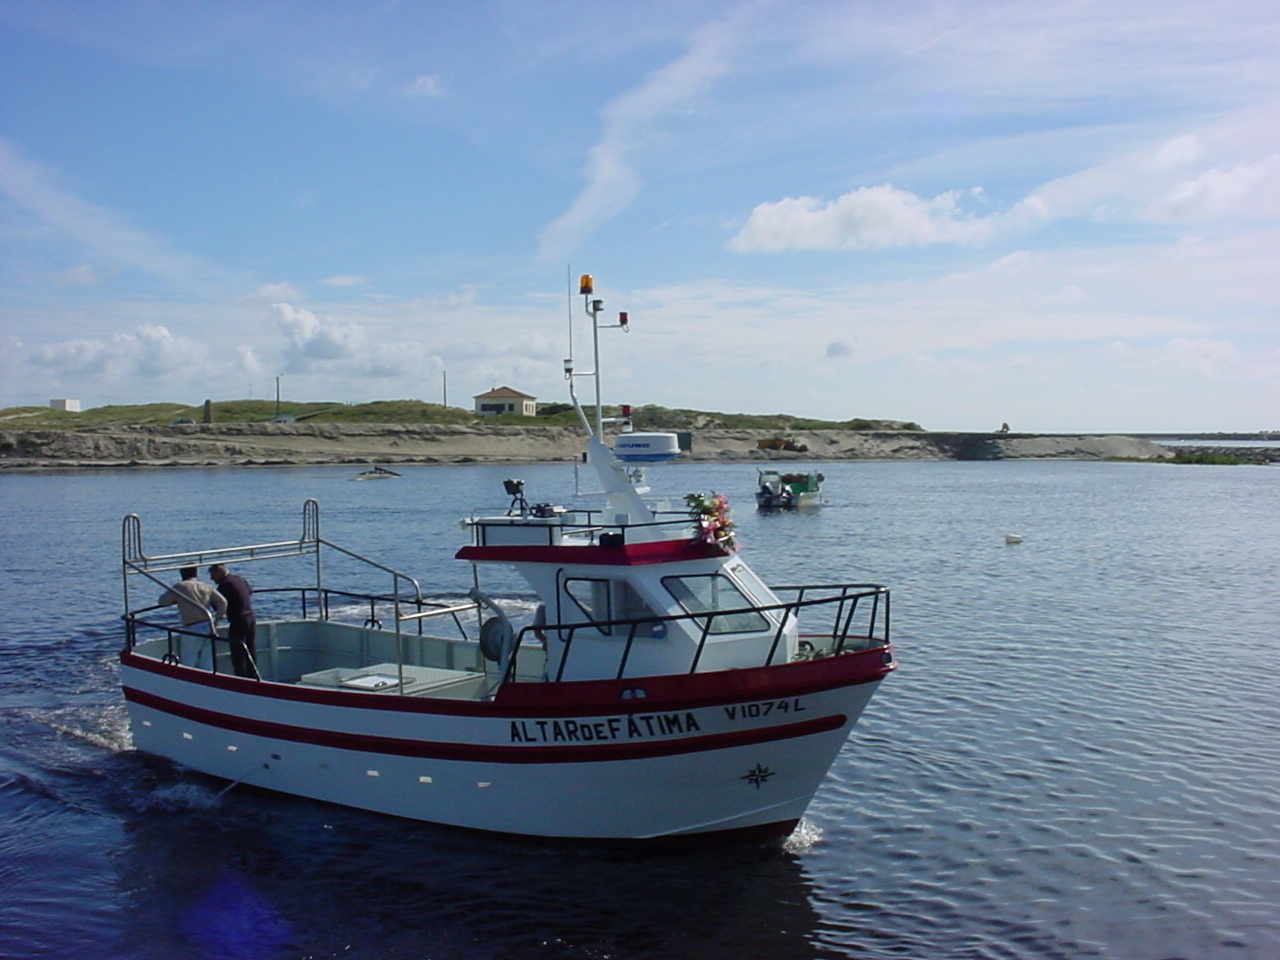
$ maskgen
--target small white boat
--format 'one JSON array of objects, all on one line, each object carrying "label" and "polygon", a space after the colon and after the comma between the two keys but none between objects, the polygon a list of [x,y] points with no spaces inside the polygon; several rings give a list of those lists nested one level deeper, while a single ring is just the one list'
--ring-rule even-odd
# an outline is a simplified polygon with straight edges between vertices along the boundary
[{"label": "small white boat", "polygon": [[362,472],[351,478],[353,480],[369,480],[399,478],[401,474],[379,466],[376,466],[368,470]]},{"label": "small white boat", "polygon": [[764,510],[791,509],[818,504],[821,492],[821,483],[826,479],[821,472],[797,473],[782,473],[775,469],[758,470],[758,482],[756,498],[758,508]]},{"label": "small white boat", "polygon": [[[121,679],[136,748],[225,780],[384,813],[466,828],[539,837],[666,842],[716,837],[788,834],[799,820],[881,680],[896,667],[889,644],[889,592],[881,585],[848,583],[770,587],[739,556],[723,498],[690,494],[687,511],[662,515],[646,504],[628,455],[652,463],[663,443],[606,446],[598,390],[594,425],[578,402],[569,363],[570,396],[584,426],[589,459],[603,486],[606,504],[585,510],[524,501],[523,483],[509,481],[513,504],[506,513],[464,519],[469,541],[455,555],[471,567],[474,589],[454,601],[425,597],[417,580],[323,539],[318,504],[306,501],[300,539],[154,555],[144,552],[141,519],[131,513],[122,525],[127,641],[121,656]],[[297,601],[298,614],[258,622],[256,679],[235,676],[226,642],[166,623],[160,607],[133,605],[183,566],[214,561],[238,567],[280,560],[296,572],[299,557],[314,557],[314,583],[274,585],[255,570],[259,606]],[[345,590],[322,583],[323,555],[361,559],[388,581],[382,592]],[[483,583],[491,567],[517,571],[538,600],[493,598]],[[213,644],[212,665],[200,666],[199,646]],[[600,301],[587,302],[596,338]]]}]

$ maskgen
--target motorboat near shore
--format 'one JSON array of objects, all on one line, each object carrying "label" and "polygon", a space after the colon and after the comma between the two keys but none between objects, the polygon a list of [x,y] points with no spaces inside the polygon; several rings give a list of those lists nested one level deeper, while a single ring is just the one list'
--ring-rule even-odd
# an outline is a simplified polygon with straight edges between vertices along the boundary
[{"label": "motorboat near shore", "polygon": [[[690,494],[684,511],[660,512],[644,502],[636,468],[605,444],[598,375],[595,423],[576,399],[571,362],[565,362],[571,397],[584,426],[588,458],[603,487],[605,504],[590,509],[526,502],[522,485],[506,513],[468,516],[457,560],[470,566],[471,590],[453,600],[426,596],[417,579],[323,538],[317,502],[303,504],[301,537],[248,545],[203,547],[157,556],[145,552],[140,518],[125,517],[122,538],[126,636],[120,674],[136,748],[226,781],[457,827],[537,837],[603,841],[691,842],[730,836],[786,835],[798,822],[881,680],[896,667],[889,644],[889,591],[881,585],[848,583],[767,587],[738,553],[723,497]],[[148,603],[174,570],[207,562],[250,568],[260,609],[274,611],[257,623],[257,678],[236,676],[226,637],[163,622],[171,615]],[[490,594],[484,580],[495,567],[519,572],[530,593],[503,599]],[[321,572],[341,565],[378,589],[330,586]],[[308,571],[304,583],[276,583],[266,573],[271,567]],[[600,301],[587,301],[595,336]]]},{"label": "motorboat near shore", "polygon": [[758,471],[756,498],[758,509],[765,510],[792,509],[815,505],[820,502],[821,484],[825,479],[821,472],[798,473],[783,473],[772,469]]},{"label": "motorboat near shore", "polygon": [[350,479],[358,481],[400,478],[401,474],[386,468],[379,466],[375,466],[370,469],[363,471]]}]

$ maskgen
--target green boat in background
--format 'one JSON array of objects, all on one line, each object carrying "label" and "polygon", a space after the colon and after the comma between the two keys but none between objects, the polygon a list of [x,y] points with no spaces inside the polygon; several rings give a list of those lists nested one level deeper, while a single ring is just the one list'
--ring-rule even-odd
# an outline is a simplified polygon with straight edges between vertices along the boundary
[{"label": "green boat in background", "polygon": [[758,470],[758,485],[756,496],[758,508],[762,510],[793,509],[803,506],[817,505],[820,501],[821,484],[825,478],[821,472],[799,473],[781,473],[776,470]]}]

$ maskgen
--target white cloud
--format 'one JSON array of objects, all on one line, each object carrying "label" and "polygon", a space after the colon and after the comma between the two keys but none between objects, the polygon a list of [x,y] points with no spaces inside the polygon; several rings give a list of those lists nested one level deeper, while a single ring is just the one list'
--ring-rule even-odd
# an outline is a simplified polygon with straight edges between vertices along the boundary
[{"label": "white cloud", "polygon": [[71,286],[86,286],[100,284],[103,278],[91,264],[82,264],[63,271],[57,277],[58,282]]},{"label": "white cloud", "polygon": [[245,298],[249,302],[272,304],[282,301],[293,301],[305,299],[305,295],[294,285],[286,281],[282,282],[263,284]]},{"label": "white cloud", "polygon": [[729,248],[740,252],[797,249],[867,249],[947,243],[978,244],[986,241],[1002,222],[998,217],[980,218],[965,214],[959,203],[961,193],[952,190],[928,200],[886,184],[856,189],[827,204],[814,197],[803,196],[757,205],[742,230],[730,241]]},{"label": "white cloud", "polygon": [[[359,286],[367,282],[367,277],[356,275],[333,275],[321,281],[323,285],[334,287],[345,288]],[[289,299],[287,297],[275,299]]]},{"label": "white cloud", "polygon": [[163,380],[176,375],[189,375],[192,367],[204,363],[207,353],[205,345],[201,342],[175,337],[166,327],[159,325],[144,325],[138,327],[136,334],[136,370],[141,376]]},{"label": "white cloud", "polygon": [[1280,159],[1280,105],[1269,104],[1259,108],[1239,111],[1207,126],[1178,135],[1153,146],[1143,146],[1079,172],[1052,181],[1035,190],[1025,202],[1040,202],[1046,218],[1054,221],[1082,217],[1119,222],[1164,222],[1195,219],[1221,219],[1235,216],[1247,222],[1280,214],[1280,179],[1271,175]]},{"label": "white cloud", "polygon": [[54,174],[41,164],[22,155],[9,141],[0,136],[0,191],[59,235],[98,252],[105,258],[119,265],[134,268],[164,279],[191,284],[216,275],[219,271],[200,258],[172,250],[163,242],[129,225],[114,212],[86,201],[60,186]]},{"label": "white cloud", "polygon": [[588,182],[568,210],[544,229],[540,237],[540,259],[557,259],[572,251],[602,225],[628,207],[639,192],[641,180],[631,165],[631,155],[635,152],[650,125],[665,114],[697,97],[730,70],[729,56],[738,27],[732,17],[704,27],[695,34],[687,53],[650,75],[645,82],[614,100],[604,110],[604,135],[589,151],[586,172]]},{"label": "white cloud", "polygon": [[1235,342],[1206,338],[1174,338],[1156,348],[1140,354],[1135,361],[1141,365],[1181,376],[1192,376],[1212,380],[1248,379],[1280,379],[1280,352],[1259,355],[1243,352]]},{"label": "white cloud", "polygon": [[202,378],[207,372],[208,350],[203,342],[176,337],[162,324],[142,324],[129,333],[118,334],[108,339],[83,338],[34,346],[23,351],[23,361],[37,369],[43,377],[57,383],[87,386],[84,380],[121,379],[135,378],[148,382],[189,382],[194,378]]},{"label": "white cloud", "polygon": [[1274,7],[1245,1],[1207,6],[1194,0],[1168,0],[1162,3],[1086,0],[1061,5],[976,1],[964,4],[805,4],[805,18],[797,17],[803,52],[824,65],[866,64],[892,74],[893,82],[876,91],[878,104],[903,91],[952,101],[960,111],[1000,110],[1004,116],[1069,112],[1074,120],[1079,103],[1102,100],[1156,103],[1193,102],[1212,111],[1244,99],[1274,95],[1277,25]]},{"label": "white cloud", "polygon": [[260,376],[266,372],[266,368],[260,360],[252,346],[242,344],[237,346],[235,351],[238,363],[238,367],[250,376]]},{"label": "white cloud", "polygon": [[982,187],[947,191],[928,199],[889,184],[855,189],[831,201],[807,195],[758,204],[728,247],[738,252],[826,249],[870,250],[939,244],[977,245],[1026,235],[1033,227],[1075,219],[1103,230],[1114,224],[1234,219],[1255,222],[1280,215],[1280,178],[1273,175],[1280,161],[1280,111],[1272,108],[1241,112],[1202,129],[1175,136],[1046,183],[1004,211],[980,216],[966,200],[985,201]]},{"label": "white cloud", "polygon": [[[807,288],[700,281],[666,288],[605,293],[636,318],[633,335],[610,334],[602,345],[610,399],[700,408],[786,412],[829,418],[896,416],[940,429],[984,428],[1016,416],[1018,429],[1229,429],[1242,421],[1230,412],[1276,391],[1280,369],[1267,319],[1275,314],[1275,286],[1265,268],[1276,245],[1268,234],[1229,242],[1202,238],[1189,258],[1180,242],[1145,248],[1018,252],[945,276]],[[273,307],[274,324],[262,323],[262,310],[237,299],[222,306],[136,303],[113,310],[111,324],[139,315],[157,318],[123,336],[73,337],[37,346],[15,345],[0,389],[17,404],[64,394],[102,402],[245,395],[246,385],[284,372],[297,399],[359,400],[390,396],[440,397],[440,370],[447,370],[453,402],[503,381],[543,397],[563,398],[561,324],[547,319],[554,296],[498,305],[464,288],[455,296],[345,304],[328,315],[285,302]],[[1243,316],[1258,317],[1252,350],[1238,328]],[[193,331],[214,329],[219,338],[200,337]],[[31,326],[52,327],[32,314]]]},{"label": "white cloud", "polygon": [[[634,369],[663,369],[661,404],[698,407],[698,391],[741,410],[787,409],[818,416],[818,405],[800,410],[800,385],[814,385],[828,370],[840,370],[843,381],[825,389],[833,397],[857,393],[870,376],[881,377],[878,415],[897,415],[932,424],[959,424],[944,398],[918,399],[888,374],[907,357],[925,353],[942,361],[1005,365],[1010,355],[1035,358],[1035,369],[1046,370],[1050,354],[1061,354],[1083,383],[1091,378],[1089,346],[1122,339],[1144,353],[1143,363],[1109,361],[1116,376],[1150,384],[1159,401],[1115,410],[1106,416],[1119,427],[1123,415],[1132,415],[1128,430],[1138,422],[1205,422],[1192,401],[1169,395],[1174,360],[1204,371],[1212,361],[1225,370],[1228,358],[1205,343],[1271,342],[1278,295],[1268,267],[1278,239],[1273,232],[1228,240],[1199,240],[1192,258],[1181,241],[1135,247],[1105,246],[1054,251],[1021,251],[996,258],[987,265],[933,278],[925,272],[910,280],[880,280],[805,289],[763,284],[698,283],[641,291],[628,298],[645,338],[628,344]],[[1047,411],[1069,386],[1065,373],[1061,384],[1022,383]],[[722,376],[717,371],[766,369],[767,376]],[[1252,381],[1260,391],[1275,363],[1267,361]],[[1167,344],[1165,362],[1153,364],[1150,351]],[[1064,423],[1071,410],[1065,405],[1048,422]],[[996,393],[1005,388],[974,383],[974,391]],[[1271,389],[1280,388],[1280,378],[1273,372]]]},{"label": "white cloud", "polygon": [[366,349],[367,340],[363,327],[358,324],[341,322],[330,317],[324,317],[286,302],[273,304],[277,314],[278,326],[288,339],[286,354],[286,369],[292,372],[309,370],[317,362],[339,360],[359,355]]},{"label": "white cloud", "polygon": [[1202,146],[1197,136],[1189,134],[1175,137],[1162,145],[1155,153],[1152,164],[1153,169],[1162,172],[1192,163],[1202,155]]},{"label": "white cloud", "polygon": [[285,372],[293,374],[311,374],[334,382],[346,378],[397,381],[402,385],[412,382],[429,370],[440,370],[442,362],[436,353],[420,342],[397,339],[382,340],[371,337],[365,324],[317,314],[286,303],[273,304],[280,330],[288,340],[283,356]]},{"label": "white cloud", "polygon": [[414,81],[402,88],[401,93],[406,96],[430,99],[436,99],[445,96],[444,88],[438,76],[430,75],[419,75]]},{"label": "white cloud", "polygon": [[[51,396],[77,396],[91,403],[135,403],[172,399],[193,393],[218,398],[246,395],[278,373],[290,376],[290,396],[323,400],[364,400],[374,396],[439,396],[439,371],[448,365],[453,389],[470,390],[478,364],[491,365],[506,380],[518,365],[550,382],[563,348],[522,339],[519,330],[529,317],[475,306],[465,292],[459,297],[354,307],[343,317],[324,316],[284,302],[273,310],[276,323],[263,323],[263,311],[242,298],[219,304],[137,302],[63,312],[29,313],[27,327],[46,334],[89,326],[89,319],[109,331],[99,336],[53,336],[39,343],[0,339],[0,406],[32,403]],[[467,323],[482,317],[500,334],[501,346],[487,350]],[[189,333],[176,334],[174,325],[158,321],[136,324],[125,333],[109,333],[137,315],[170,316]],[[406,329],[432,331],[433,344],[403,339]],[[218,330],[217,338],[203,335],[207,330]]]},{"label": "white cloud", "polygon": [[1151,207],[1151,214],[1154,218],[1175,220],[1222,216],[1232,212],[1256,186],[1269,176],[1280,155],[1275,155],[1257,163],[1237,165],[1230,170],[1211,169],[1192,179],[1178,184]]}]

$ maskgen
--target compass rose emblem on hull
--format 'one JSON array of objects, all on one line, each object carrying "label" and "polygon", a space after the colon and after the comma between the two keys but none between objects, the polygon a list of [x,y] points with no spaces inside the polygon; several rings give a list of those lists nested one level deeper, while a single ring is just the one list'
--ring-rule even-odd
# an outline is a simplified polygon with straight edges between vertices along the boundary
[{"label": "compass rose emblem on hull", "polygon": [[749,783],[753,786],[759,789],[761,785],[769,780],[776,772],[772,771],[758,763],[749,770],[747,774],[739,778]]}]

